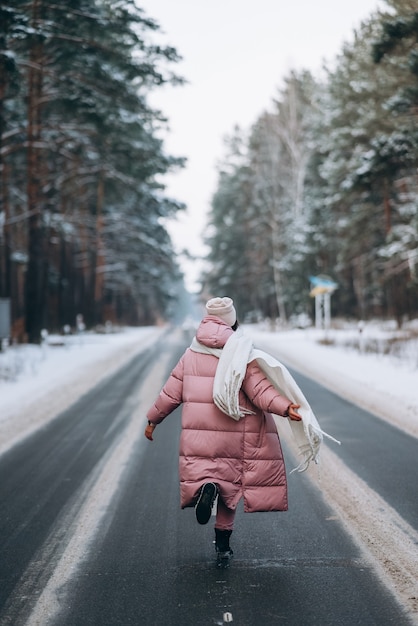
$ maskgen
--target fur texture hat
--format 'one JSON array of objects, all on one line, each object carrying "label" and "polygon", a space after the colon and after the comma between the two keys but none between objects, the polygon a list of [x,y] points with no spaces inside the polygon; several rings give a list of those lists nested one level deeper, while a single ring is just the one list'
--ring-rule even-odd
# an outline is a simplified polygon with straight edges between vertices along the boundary
[{"label": "fur texture hat", "polygon": [[226,323],[232,327],[236,321],[236,311],[233,304],[233,300],[228,297],[216,297],[209,300],[206,304],[206,310],[208,315],[213,315],[219,317]]}]

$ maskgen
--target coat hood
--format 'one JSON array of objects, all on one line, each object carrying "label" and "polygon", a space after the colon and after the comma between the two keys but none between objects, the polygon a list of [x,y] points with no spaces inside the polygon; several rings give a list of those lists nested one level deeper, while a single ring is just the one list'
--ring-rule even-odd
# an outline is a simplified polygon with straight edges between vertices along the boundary
[{"label": "coat hood", "polygon": [[202,344],[211,348],[223,348],[225,344],[233,332],[232,328],[219,317],[210,315],[205,317],[199,325],[196,335],[196,339]]}]

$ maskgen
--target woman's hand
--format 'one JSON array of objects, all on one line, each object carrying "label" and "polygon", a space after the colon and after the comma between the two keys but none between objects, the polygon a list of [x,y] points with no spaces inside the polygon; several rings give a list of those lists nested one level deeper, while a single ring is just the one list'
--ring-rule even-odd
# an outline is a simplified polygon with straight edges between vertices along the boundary
[{"label": "woman's hand", "polygon": [[295,421],[301,421],[301,417],[297,411],[300,407],[300,405],[295,404],[291,403],[288,408],[287,413],[289,418]]},{"label": "woman's hand", "polygon": [[145,430],[145,436],[148,440],[153,441],[153,432],[156,426],[156,425],[150,422],[148,422],[148,424]]}]

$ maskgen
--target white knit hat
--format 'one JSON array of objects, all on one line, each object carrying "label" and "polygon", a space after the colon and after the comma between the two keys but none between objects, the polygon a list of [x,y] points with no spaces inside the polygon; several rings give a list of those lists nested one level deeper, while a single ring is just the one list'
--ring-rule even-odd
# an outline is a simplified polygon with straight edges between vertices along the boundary
[{"label": "white knit hat", "polygon": [[236,321],[236,311],[233,304],[233,300],[228,297],[216,297],[209,300],[206,304],[206,308],[208,315],[213,315],[219,317],[226,323],[232,327]]}]

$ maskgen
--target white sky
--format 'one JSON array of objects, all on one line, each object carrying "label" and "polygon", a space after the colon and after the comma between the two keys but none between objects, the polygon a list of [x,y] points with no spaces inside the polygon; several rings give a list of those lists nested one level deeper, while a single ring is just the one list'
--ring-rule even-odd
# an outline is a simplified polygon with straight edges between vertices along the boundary
[{"label": "white sky", "polygon": [[[187,204],[188,208],[169,229],[177,251],[186,248],[194,255],[203,255],[201,236],[217,181],[216,164],[224,155],[223,138],[232,133],[235,123],[248,130],[264,110],[271,108],[272,100],[277,96],[284,77],[293,69],[308,69],[318,76],[325,61],[332,62],[342,49],[343,42],[352,39],[354,31],[379,5],[378,0],[225,0],[138,0],[138,5],[160,24],[162,33],[155,40],[175,47],[184,60],[171,68],[188,80],[188,84],[182,87],[158,89],[151,101],[166,114],[170,122],[170,133],[165,139],[166,150],[171,154],[189,158],[186,169],[175,175],[165,178],[169,195]],[[201,263],[184,262],[187,287],[194,291]]]}]

